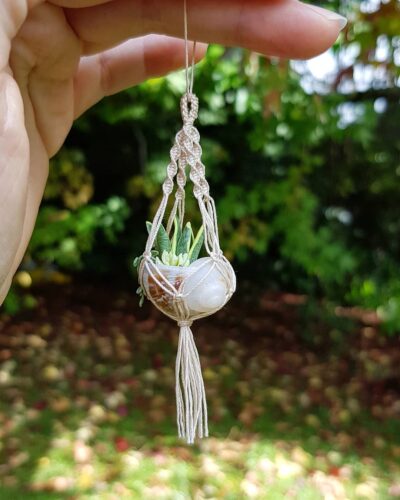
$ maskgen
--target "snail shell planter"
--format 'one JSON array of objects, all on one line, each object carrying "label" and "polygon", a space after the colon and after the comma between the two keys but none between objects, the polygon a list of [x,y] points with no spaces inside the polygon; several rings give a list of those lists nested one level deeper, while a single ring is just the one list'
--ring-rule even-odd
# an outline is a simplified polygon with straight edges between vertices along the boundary
[{"label": "snail shell planter", "polygon": [[169,266],[161,264],[152,264],[145,266],[142,276],[142,280],[146,294],[153,304],[165,314],[175,320],[182,323],[189,323],[196,319],[213,314],[224,306],[232,294],[229,278],[226,274],[232,272],[226,268],[231,264],[217,261],[210,257],[205,257],[197,260],[188,267],[174,266]]},{"label": "snail shell planter", "polygon": [[[183,121],[183,127],[178,133],[170,153],[171,160],[167,168],[167,175],[162,187],[163,196],[153,221],[149,226],[149,234],[145,250],[141,257],[138,274],[141,292],[161,311],[179,324],[180,331],[176,365],[176,382],[177,420],[179,435],[190,444],[198,437],[204,437],[208,435],[206,398],[199,357],[190,328],[194,320],[211,315],[223,307],[231,297],[236,288],[236,278],[232,267],[220,248],[215,203],[209,192],[209,186],[205,176],[205,168],[201,160],[202,153],[199,133],[193,124],[198,115],[198,98],[188,91],[181,99],[181,109]],[[155,249],[160,232],[164,231],[168,238],[173,225],[181,231],[184,225],[186,174],[188,169],[193,186],[193,194],[197,201],[203,224],[204,234],[204,248],[208,256],[194,259],[189,265],[185,253],[184,265],[168,265],[155,256]],[[162,225],[169,198],[175,189],[175,198],[165,231]],[[174,259],[179,261],[178,256],[173,254]]]}]

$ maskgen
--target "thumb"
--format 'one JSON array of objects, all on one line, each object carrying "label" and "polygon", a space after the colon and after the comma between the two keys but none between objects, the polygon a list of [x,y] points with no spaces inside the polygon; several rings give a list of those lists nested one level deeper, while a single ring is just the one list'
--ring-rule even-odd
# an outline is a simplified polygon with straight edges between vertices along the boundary
[{"label": "thumb", "polygon": [[17,84],[5,70],[0,76],[0,223],[0,304],[2,303],[10,285],[13,265],[23,232],[28,188],[29,162],[29,144],[24,122],[24,117],[22,99]]}]

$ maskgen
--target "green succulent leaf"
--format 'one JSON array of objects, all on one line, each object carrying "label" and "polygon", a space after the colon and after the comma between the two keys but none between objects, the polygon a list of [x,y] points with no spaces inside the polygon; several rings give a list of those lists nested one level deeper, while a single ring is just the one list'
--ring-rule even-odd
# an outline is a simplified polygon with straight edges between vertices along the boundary
[{"label": "green succulent leaf", "polygon": [[186,254],[189,252],[191,244],[193,231],[192,230],[190,222],[188,222],[183,230],[181,235],[177,244],[176,255],[182,254]]},{"label": "green succulent leaf", "polygon": [[168,235],[163,225],[161,223],[156,239],[156,248],[160,255],[161,254],[165,251],[170,251],[171,247],[171,243]]},{"label": "green succulent leaf", "polygon": [[177,249],[177,245],[179,238],[180,240],[181,232],[181,228],[177,218],[175,218],[174,221],[174,231],[173,236],[171,241],[171,245],[170,249],[172,253],[176,255]]},{"label": "green succulent leaf", "polygon": [[[169,251],[171,247],[171,243],[168,235],[163,225],[161,224],[157,235],[155,241],[155,250],[158,254],[162,254],[163,250]],[[148,233],[150,234],[152,227],[152,223],[148,221],[146,221],[146,225]]]},{"label": "green succulent leaf", "polygon": [[182,231],[182,227],[183,223],[180,222],[178,218],[176,218],[176,225],[177,239],[177,243],[181,237]]},{"label": "green succulent leaf", "polygon": [[199,230],[189,251],[189,255],[190,263],[195,262],[193,261],[197,260],[204,243],[204,228],[202,225]]},{"label": "green succulent leaf", "polygon": [[143,288],[140,285],[136,291],[137,295],[139,295],[140,299],[139,302],[139,306],[142,307],[144,302],[145,296]]},{"label": "green succulent leaf", "polygon": [[[178,218],[175,218],[172,238],[171,241],[163,225],[161,225],[155,241],[155,249],[152,250],[152,256],[155,260],[156,264],[161,264],[173,266],[180,266],[184,267],[190,265],[190,263],[197,259],[203,245],[204,239],[204,231],[202,226],[195,238],[193,230],[190,222],[187,222],[182,232]],[[134,260],[135,267],[139,267],[142,257],[141,255]],[[152,223],[147,221],[145,226],[150,234],[152,227]]]},{"label": "green succulent leaf", "polygon": [[178,259],[178,266],[185,267],[187,267],[190,263],[190,261],[188,253],[182,253],[184,254],[179,254]]}]

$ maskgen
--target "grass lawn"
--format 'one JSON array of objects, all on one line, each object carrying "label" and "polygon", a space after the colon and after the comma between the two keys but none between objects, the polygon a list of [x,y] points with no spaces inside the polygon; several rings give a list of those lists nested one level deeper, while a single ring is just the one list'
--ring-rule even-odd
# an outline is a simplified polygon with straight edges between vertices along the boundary
[{"label": "grass lawn", "polygon": [[177,326],[161,318],[150,306],[138,311],[135,296],[94,287],[69,287],[38,290],[39,304],[35,310],[13,318],[0,315],[0,456],[0,499],[204,499],[362,499],[386,499],[400,497],[400,351],[398,341],[381,335],[375,322],[358,316],[350,325],[339,318],[334,325],[303,321],[294,297],[265,295],[253,306],[238,299],[215,318],[197,323],[193,328],[200,353],[208,398],[211,437],[189,448],[175,437],[174,361],[177,342]]}]

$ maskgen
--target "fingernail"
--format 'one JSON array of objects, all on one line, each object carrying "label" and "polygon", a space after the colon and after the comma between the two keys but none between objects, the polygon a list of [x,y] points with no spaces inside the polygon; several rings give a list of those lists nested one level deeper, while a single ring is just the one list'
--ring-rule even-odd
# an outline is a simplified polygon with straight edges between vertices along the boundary
[{"label": "fingernail", "polygon": [[206,53],[208,48],[208,44],[206,43],[200,42],[196,42],[196,56],[203,57],[204,57]]},{"label": "fingernail", "polygon": [[306,6],[315,12],[323,17],[328,20],[337,22],[341,31],[347,24],[347,20],[344,16],[340,15],[333,11],[329,10],[316,6],[308,4],[306,4]]}]

